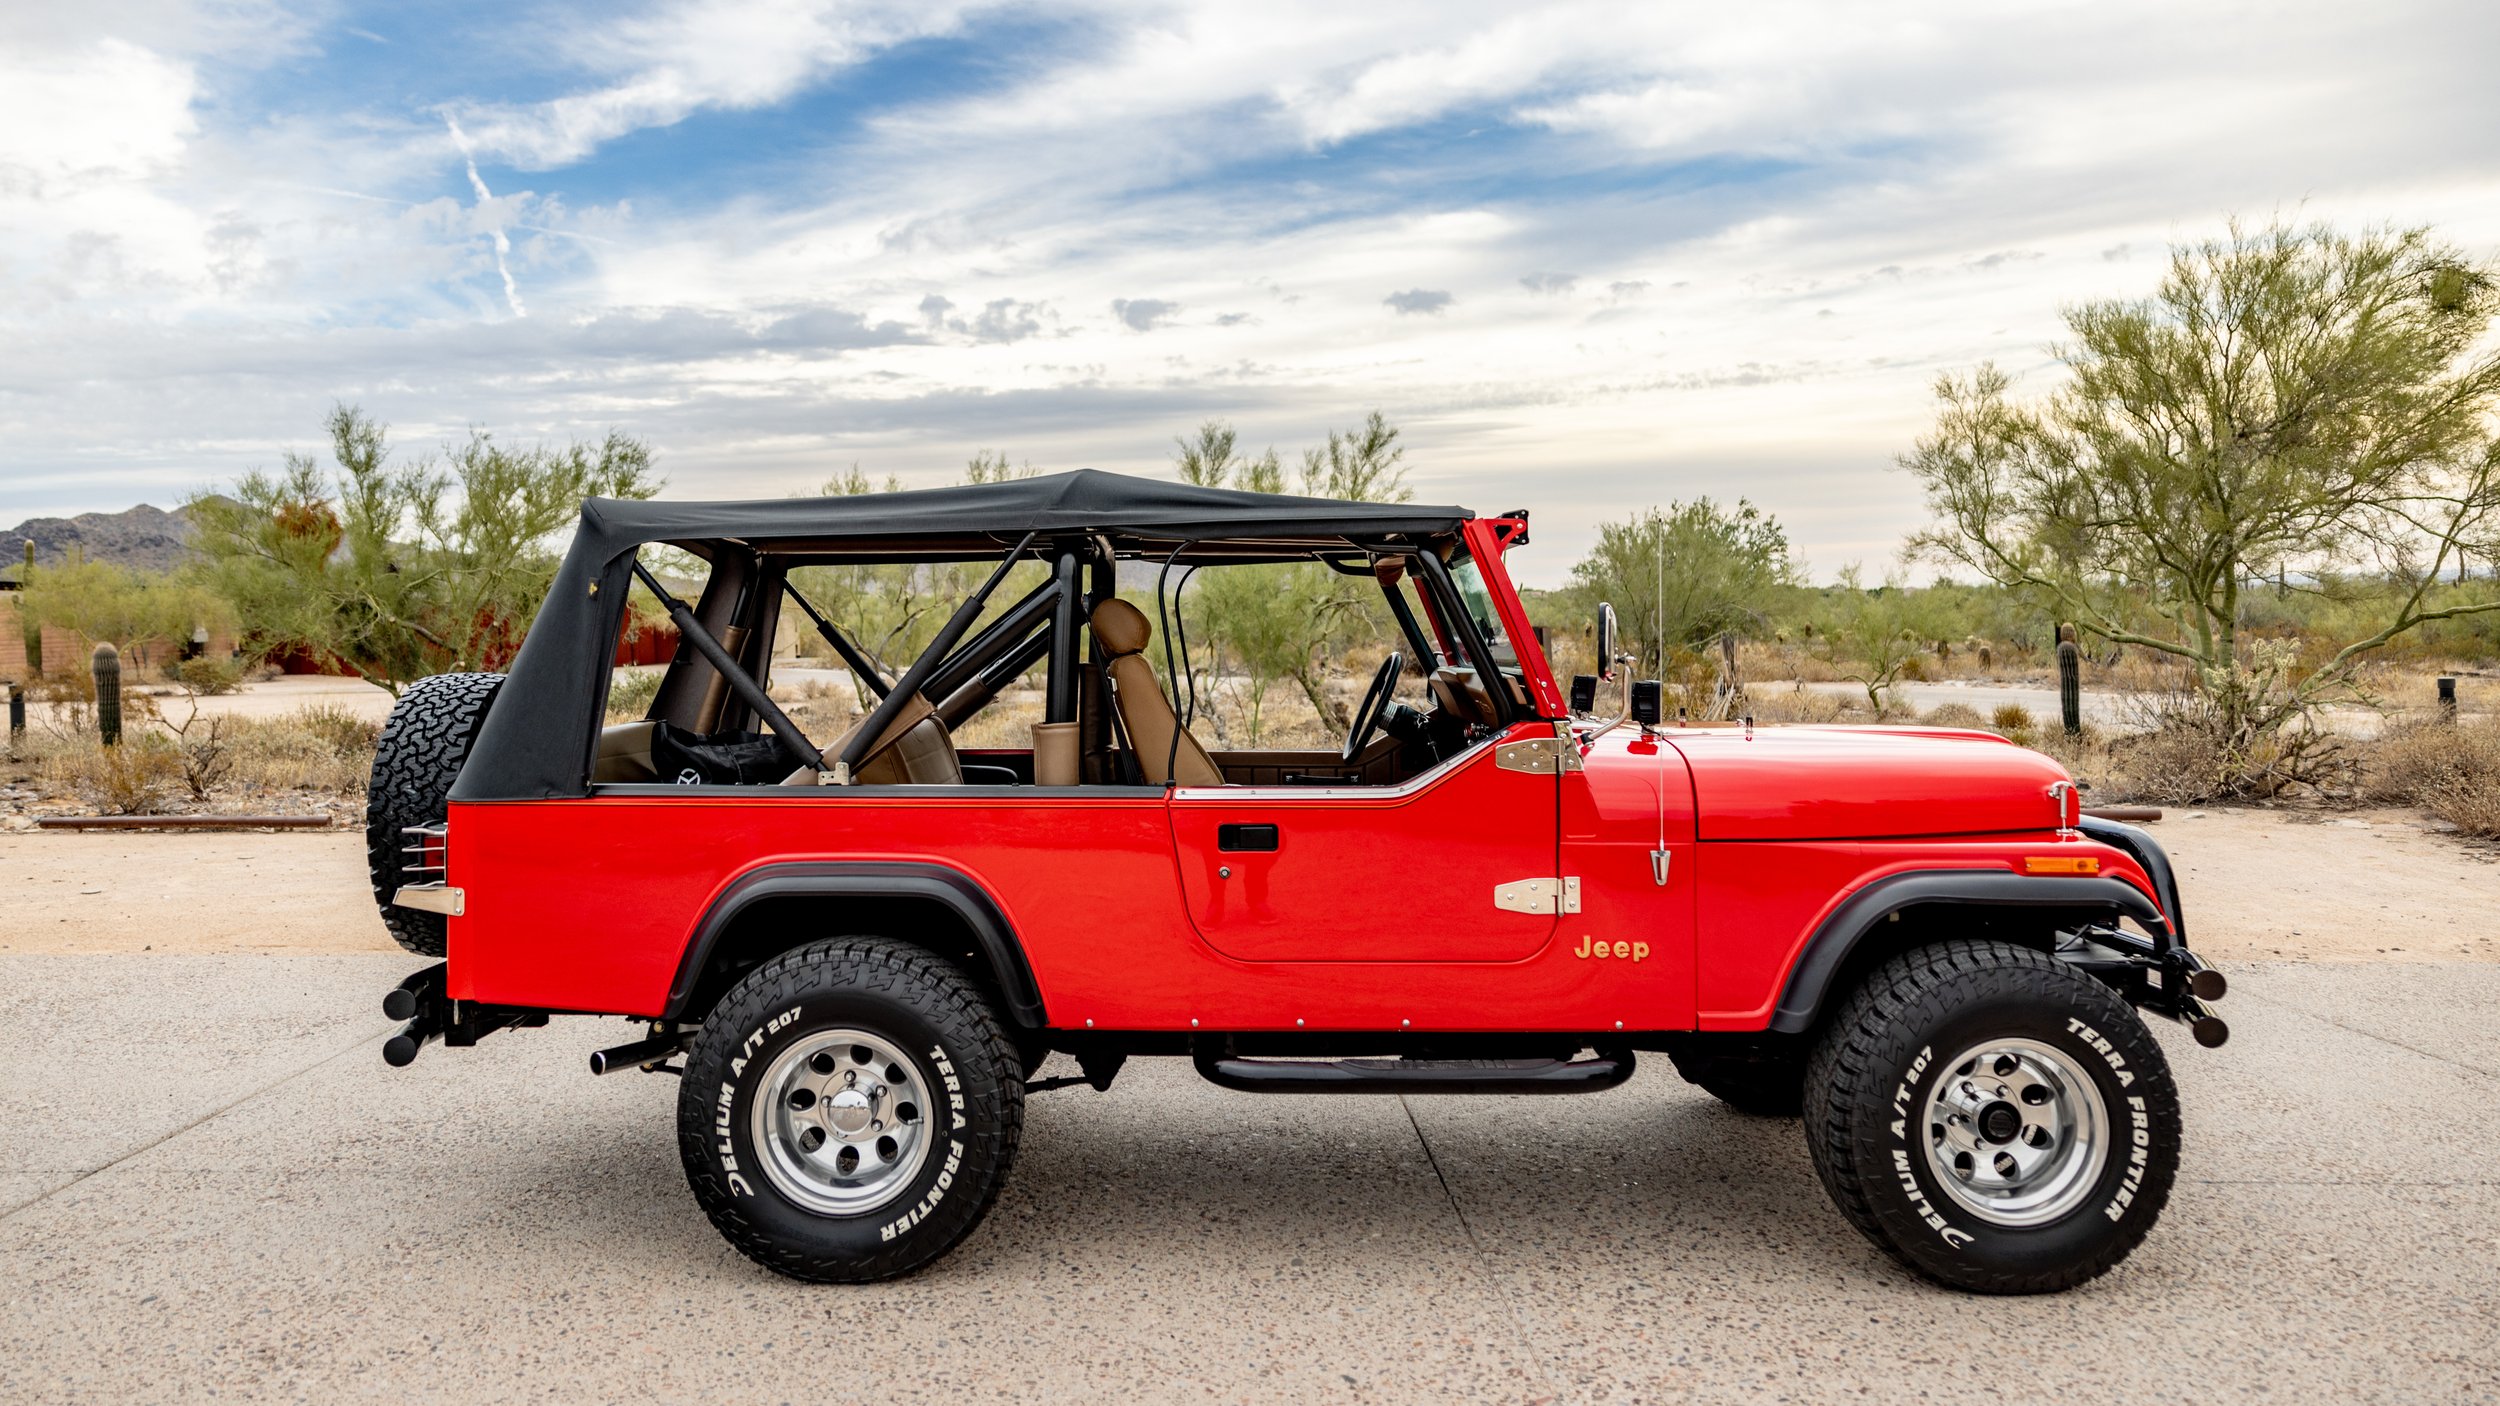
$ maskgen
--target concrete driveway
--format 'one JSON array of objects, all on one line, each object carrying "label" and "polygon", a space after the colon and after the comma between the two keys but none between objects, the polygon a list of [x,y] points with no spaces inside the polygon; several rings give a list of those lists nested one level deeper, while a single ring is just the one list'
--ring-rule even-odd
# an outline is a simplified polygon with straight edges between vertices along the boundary
[{"label": "concrete driveway", "polygon": [[2500,966],[2287,964],[2234,970],[2231,1046],[2202,1052],[2164,1026],[2190,1109],[2185,1179],[2149,1246],[2099,1284],[2058,1298],[1984,1301],[1914,1282],[1849,1230],[1825,1202],[1793,1124],[1742,1119],[1683,1086],[1660,1059],[1624,1089],[1579,1099],[1289,1099],[1220,1092],[1169,1061],[1133,1064],[1107,1096],[1074,1089],[1035,1097],[1017,1172],[987,1225],[930,1273],[880,1288],[810,1288],[771,1277],[728,1251],[690,1201],[675,1160],[672,1079],[586,1074],[585,1053],[628,1034],[620,1021],[564,1021],[385,1069],[377,996],[415,962],[384,956],[0,956],[0,1025],[14,1075],[0,1090],[0,1402],[331,1399],[792,1402],[1449,1400],[2464,1401],[2500,1394]]}]

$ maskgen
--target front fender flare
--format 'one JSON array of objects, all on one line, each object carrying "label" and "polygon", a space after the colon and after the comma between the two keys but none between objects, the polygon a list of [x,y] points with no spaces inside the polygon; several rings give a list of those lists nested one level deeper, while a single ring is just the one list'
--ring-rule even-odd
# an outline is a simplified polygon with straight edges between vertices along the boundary
[{"label": "front fender flare", "polygon": [[971,877],[942,865],[922,863],[817,861],[770,864],[745,873],[728,885],[706,910],[684,952],[670,988],[663,1019],[683,1019],[720,939],[743,910],[764,900],[798,897],[906,898],[937,902],[964,922],[994,974],[1009,1019],[1020,1028],[1039,1029],[1046,1024],[1042,998],[1014,930],[993,898]]},{"label": "front fender flare", "polygon": [[1850,956],[1877,926],[1902,909],[1927,904],[2071,910],[2081,913],[2115,913],[2133,919],[2158,936],[2168,932],[2160,909],[2139,889],[2116,878],[2035,877],[1990,869],[1917,872],[1893,875],[1870,884],[1849,896],[1819,924],[1794,964],[1768,1027],[1774,1033],[1798,1034],[1811,1030],[1835,993],[1833,989]]}]

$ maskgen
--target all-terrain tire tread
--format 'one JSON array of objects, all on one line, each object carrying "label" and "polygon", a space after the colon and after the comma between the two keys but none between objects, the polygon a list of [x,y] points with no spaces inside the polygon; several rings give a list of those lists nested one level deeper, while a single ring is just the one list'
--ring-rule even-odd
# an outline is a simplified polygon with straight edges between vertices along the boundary
[{"label": "all-terrain tire tread", "polygon": [[944,1236],[906,1235],[867,1258],[836,1260],[810,1255],[776,1242],[738,1212],[738,1201],[718,1180],[711,1104],[691,1097],[680,1102],[679,1137],[688,1178],[711,1223],[743,1256],[792,1278],[819,1283],[873,1282],[913,1272],[947,1252],[980,1225],[1011,1171],[1021,1138],[1025,1092],[1022,1056],[987,1001],[953,963],[911,943],[875,936],[846,936],[809,943],[772,958],[741,979],[705,1018],[706,1028],[745,1030],[809,993],[833,985],[879,993],[913,1008],[939,1028],[951,1048],[988,1052],[1001,1097],[995,1128],[967,1127],[966,1169],[988,1163],[992,1170],[978,1181],[971,1212]]},{"label": "all-terrain tire tread", "polygon": [[[1878,1041],[1905,1022],[1925,1026],[1943,1018],[1951,985],[1990,974],[2019,973],[2043,1000],[2075,1005],[2096,1028],[2115,1031],[2138,1019],[2122,999],[2097,980],[2037,948],[1999,940],[1962,939],[1922,945],[1901,953],[1873,969],[1840,1007],[1807,1065],[1805,1123],[1810,1158],[1838,1210],[1868,1239],[1921,1276],[1974,1292],[2011,1295],[2050,1292],[2089,1282],[2121,1262],[2147,1235],[2168,1200],[2170,1177],[2146,1183],[2119,1235],[2085,1261],[2038,1273],[1968,1271],[1950,1282],[1908,1257],[1884,1230],[1869,1196],[1859,1160],[1851,1154],[1852,1113],[1876,1072]],[[2169,1125],[2156,1131],[2176,1145],[2176,1091],[2166,1062],[2157,1059],[2134,1066],[2143,1093]]]},{"label": "all-terrain tire tread", "polygon": [[445,816],[448,793],[463,764],[472,741],[504,678],[502,674],[452,673],[421,678],[402,692],[379,736],[367,791],[366,830],[369,873],[382,919],[394,940],[411,952],[435,958],[446,955],[447,925],[444,915],[395,907],[391,901],[400,886],[404,827],[440,822]]}]

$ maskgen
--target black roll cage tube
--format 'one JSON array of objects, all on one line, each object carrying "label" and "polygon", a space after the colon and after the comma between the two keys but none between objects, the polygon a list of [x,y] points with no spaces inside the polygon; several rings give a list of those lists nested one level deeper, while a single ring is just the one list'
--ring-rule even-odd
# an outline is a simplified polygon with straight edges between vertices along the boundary
[{"label": "black roll cage tube", "polygon": [[1517,720],[1518,707],[1497,661],[1493,658],[1489,644],[1481,638],[1445,563],[1429,547],[1420,547],[1410,554],[1420,575],[1427,579],[1449,609],[1448,626],[1470,657],[1470,661],[1504,724]]},{"label": "black roll cage tube", "polygon": [[912,697],[916,696],[985,607],[989,598],[1039,534],[1028,531],[1000,562],[978,591],[961,603],[934,638],[859,727],[834,763],[837,784],[847,784],[852,770]]},{"label": "black roll cage tube", "polygon": [[720,675],[736,695],[771,729],[777,739],[801,764],[822,771],[823,757],[801,730],[769,697],[764,690],[696,618],[690,606],[670,593],[637,558],[631,570],[668,613],[681,638],[693,646]]},{"label": "black roll cage tube", "polygon": [[[1164,583],[1174,562],[1181,553],[1194,545],[1194,541],[1183,541],[1175,546],[1165,559],[1158,573],[1156,591],[1158,626],[1163,635],[1169,702],[1174,711],[1175,724],[1167,752],[1166,789],[1177,787],[1176,770],[1179,737],[1186,726],[1180,720],[1180,685],[1173,663],[1174,638],[1166,612]],[[1185,571],[1183,583],[1188,579]]]},{"label": "black roll cage tube", "polygon": [[891,692],[891,686],[868,659],[801,593],[785,571],[781,577],[781,589],[804,613],[819,633],[836,651],[846,666],[882,700]]},{"label": "black roll cage tube", "polygon": [[922,688],[936,704],[978,675],[999,653],[1021,639],[1046,619],[1055,605],[1056,577],[1041,583],[951,653],[932,671]]}]

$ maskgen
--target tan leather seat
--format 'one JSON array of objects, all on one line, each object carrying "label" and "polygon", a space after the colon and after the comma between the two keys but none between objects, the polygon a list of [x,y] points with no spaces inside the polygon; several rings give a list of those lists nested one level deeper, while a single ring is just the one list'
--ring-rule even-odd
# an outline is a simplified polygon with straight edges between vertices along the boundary
[{"label": "tan leather seat", "polygon": [[1491,726],[1495,720],[1494,702],[1473,668],[1445,665],[1436,669],[1429,679],[1428,686],[1439,708],[1465,722],[1481,726]]},{"label": "tan leather seat", "polygon": [[1224,775],[1201,744],[1182,727],[1143,652],[1152,632],[1144,613],[1129,602],[1113,597],[1096,606],[1090,620],[1093,635],[1106,654],[1120,717],[1148,784],[1161,785],[1171,778],[1186,786],[1222,786]]},{"label": "tan leather seat", "polygon": [[[927,700],[915,692],[852,772],[852,784],[883,785],[910,784],[961,784],[963,780],[959,759],[947,729]],[[865,722],[864,718],[823,751],[829,763],[841,754]],[[788,784],[803,784],[814,779],[812,772],[801,771]]]}]

